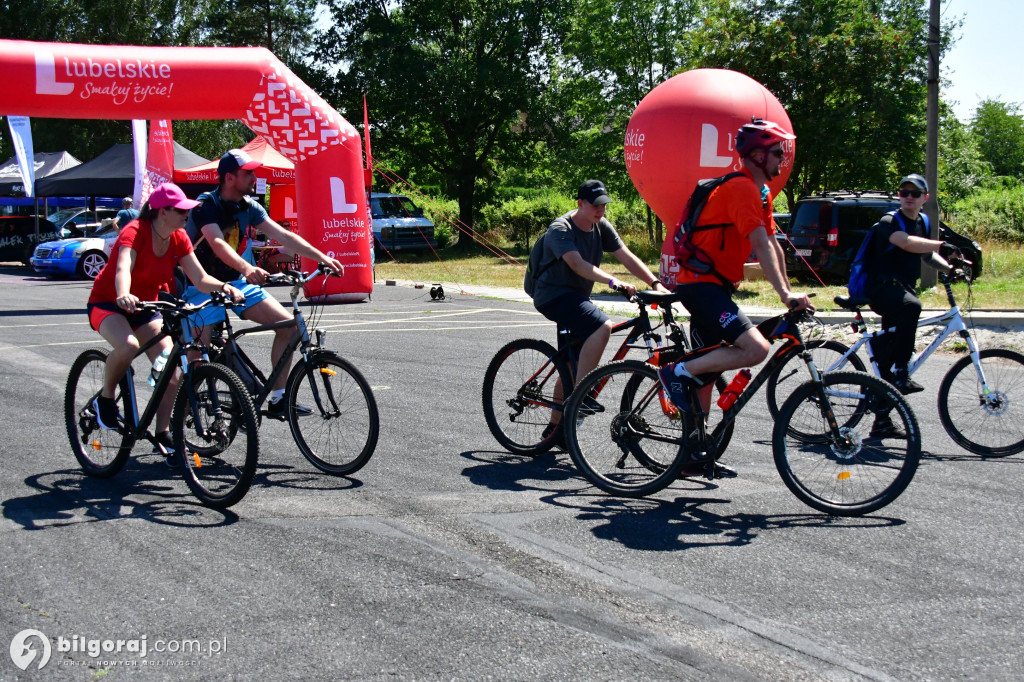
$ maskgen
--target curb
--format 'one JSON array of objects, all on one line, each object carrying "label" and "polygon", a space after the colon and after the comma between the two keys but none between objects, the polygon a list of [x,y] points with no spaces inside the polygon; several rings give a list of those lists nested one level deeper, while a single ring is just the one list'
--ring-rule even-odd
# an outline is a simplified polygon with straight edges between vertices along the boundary
[{"label": "curb", "polygon": [[[462,285],[452,282],[440,282],[448,295],[463,294],[518,302],[532,306],[532,299],[519,288],[490,287],[481,285]],[[965,321],[973,322],[975,326],[1007,329],[1014,328],[1024,328],[1024,311],[1010,310],[964,312]],[[637,308],[621,297],[605,294],[597,294],[591,298],[605,313],[628,316]],[[837,307],[829,300],[830,309],[818,311],[815,316],[826,325],[847,325],[855,319],[853,314]],[[754,325],[782,313],[782,308],[776,308],[739,305]],[[412,288],[423,288],[425,283],[408,280],[394,280],[388,279],[385,285]],[[863,316],[868,323],[877,323],[879,318],[876,314],[864,309]],[[947,310],[926,308],[922,313],[922,317],[939,314]],[[383,286],[385,282],[377,282],[375,286]]]}]

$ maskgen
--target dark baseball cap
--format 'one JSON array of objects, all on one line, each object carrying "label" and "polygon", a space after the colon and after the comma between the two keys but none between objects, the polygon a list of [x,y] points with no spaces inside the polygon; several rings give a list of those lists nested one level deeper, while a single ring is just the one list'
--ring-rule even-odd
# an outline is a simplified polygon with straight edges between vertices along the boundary
[{"label": "dark baseball cap", "polygon": [[904,177],[900,182],[899,186],[909,183],[914,185],[926,193],[928,193],[928,184],[925,178],[919,174],[914,173]]},{"label": "dark baseball cap", "polygon": [[605,186],[600,180],[588,180],[581,184],[578,190],[577,198],[582,199],[596,206],[605,204],[611,201]]},{"label": "dark baseball cap", "polygon": [[218,165],[218,175],[222,177],[228,173],[237,172],[239,169],[250,170],[260,167],[262,163],[253,159],[245,152],[239,149],[230,149],[222,156]]}]

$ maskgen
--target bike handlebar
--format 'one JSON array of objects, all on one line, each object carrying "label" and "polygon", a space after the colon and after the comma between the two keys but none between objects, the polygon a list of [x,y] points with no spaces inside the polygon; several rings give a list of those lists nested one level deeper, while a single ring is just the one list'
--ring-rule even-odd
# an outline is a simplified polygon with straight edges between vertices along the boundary
[{"label": "bike handlebar", "polygon": [[267,277],[267,281],[271,283],[280,284],[300,285],[305,284],[314,278],[322,274],[329,276],[338,276],[325,263],[320,262],[314,270],[308,273],[295,270],[288,270],[283,273],[272,274]]}]

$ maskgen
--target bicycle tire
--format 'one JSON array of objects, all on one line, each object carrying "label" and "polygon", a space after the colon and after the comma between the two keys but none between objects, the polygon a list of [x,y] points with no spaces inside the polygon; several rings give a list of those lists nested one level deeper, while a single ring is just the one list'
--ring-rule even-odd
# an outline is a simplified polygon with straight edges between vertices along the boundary
[{"label": "bicycle tire", "polygon": [[[100,478],[110,478],[122,469],[136,440],[121,430],[110,430],[99,428],[91,403],[102,387],[108,352],[98,349],[88,349],[78,356],[72,365],[67,381],[64,405],[66,428],[73,453],[87,475]],[[128,414],[130,408],[128,380],[126,376],[119,384],[114,401],[120,405],[122,415]]]},{"label": "bicycle tire", "polygon": [[[638,385],[642,379],[641,375],[636,375],[627,385],[620,402],[620,410],[627,410],[631,404],[636,394]],[[648,467],[664,467],[665,463],[660,461],[656,456],[646,454],[638,441],[631,454]],[[721,432],[716,451],[716,459],[724,453],[730,443],[735,427],[735,421],[733,421]],[[712,409],[706,429],[708,434],[713,433],[717,424],[713,419],[721,419],[724,415],[724,411]],[[715,381],[716,396],[720,396],[726,389],[728,383],[721,374]],[[713,395],[712,401],[717,400]]]},{"label": "bicycle tire", "polygon": [[960,358],[943,377],[938,393],[938,408],[941,423],[954,442],[972,453],[987,457],[1005,457],[1024,451],[1024,354],[1008,349],[996,348],[982,350],[979,354],[990,393],[986,396],[981,393],[981,387],[970,355]]},{"label": "bicycle tire", "polygon": [[[309,355],[308,360],[300,360],[293,369],[286,387],[287,415],[292,435],[301,452],[312,464],[325,473],[341,476],[355,473],[369,461],[375,450],[379,434],[379,412],[371,387],[361,373],[350,363],[333,352],[320,351]],[[310,408],[311,414],[302,414],[296,407],[301,405]],[[317,386],[317,396],[313,391],[313,385]]]},{"label": "bicycle tire", "polygon": [[[687,458],[682,456],[683,434],[691,431],[692,418],[685,414],[676,418],[663,407],[657,395],[659,383],[656,368],[647,363],[634,360],[622,360],[598,367],[581,380],[566,403],[563,420],[567,445],[574,464],[590,483],[609,494],[627,497],[643,497],[662,490],[674,481]],[[596,400],[605,409],[596,413],[580,414],[585,396]],[[632,390],[633,396],[624,402],[621,395]],[[668,440],[651,440],[654,435]],[[618,409],[611,408],[618,401]]]},{"label": "bicycle tire", "polygon": [[554,347],[542,340],[522,338],[510,342],[501,348],[491,360],[485,372],[482,390],[483,411],[488,428],[499,444],[510,452],[521,455],[537,456],[551,449],[561,439],[562,429],[557,427],[545,438],[542,433],[550,421],[551,409],[539,403],[554,403],[554,389],[556,377],[561,379],[564,396],[572,392],[573,382],[572,374],[567,364],[558,356]]},{"label": "bicycle tire", "polygon": [[[910,485],[921,457],[921,434],[914,411],[895,388],[878,378],[855,372],[830,372],[822,375],[823,388],[810,380],[797,388],[782,406],[773,431],[773,454],[776,467],[785,484],[796,497],[812,508],[836,516],[859,516],[873,512],[893,502]],[[905,431],[906,439],[872,438],[867,427],[841,426],[842,441],[832,439],[821,397],[823,389],[838,424],[849,424],[848,413],[861,411],[866,403],[875,414],[886,413]],[[794,437],[793,432],[806,433],[816,429],[822,437],[811,439]],[[801,422],[801,428],[793,430],[792,422]]]},{"label": "bicycle tire", "polygon": [[[238,503],[249,490],[255,474],[259,451],[258,428],[254,409],[248,393],[240,379],[225,366],[213,363],[198,363],[191,366],[189,373],[181,380],[172,415],[171,430],[175,445],[175,455],[183,465],[184,478],[192,493],[206,506],[223,509]],[[187,382],[193,387],[196,400],[195,409],[205,433],[201,435],[193,412]],[[203,449],[186,448],[186,443],[204,445]]]},{"label": "bicycle tire", "polygon": [[[805,369],[805,364],[799,353],[791,353],[784,363],[779,365],[766,382],[765,390],[768,409],[773,418],[778,417],[781,404],[795,388],[805,382],[809,377]],[[851,354],[843,364],[836,365],[851,347],[837,340],[816,339],[805,343],[805,348],[810,351],[816,367],[821,374],[836,366],[830,371],[855,371],[864,372],[866,367],[862,359],[856,354]]]}]

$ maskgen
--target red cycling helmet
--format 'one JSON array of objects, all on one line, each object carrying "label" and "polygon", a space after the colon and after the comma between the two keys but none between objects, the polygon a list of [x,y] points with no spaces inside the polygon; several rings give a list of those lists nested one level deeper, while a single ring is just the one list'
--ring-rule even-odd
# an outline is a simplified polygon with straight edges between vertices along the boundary
[{"label": "red cycling helmet", "polygon": [[736,143],[736,150],[742,159],[759,149],[768,148],[775,144],[788,140],[795,140],[796,136],[788,132],[777,123],[756,118],[752,118],[751,122],[742,126],[737,132]]}]

